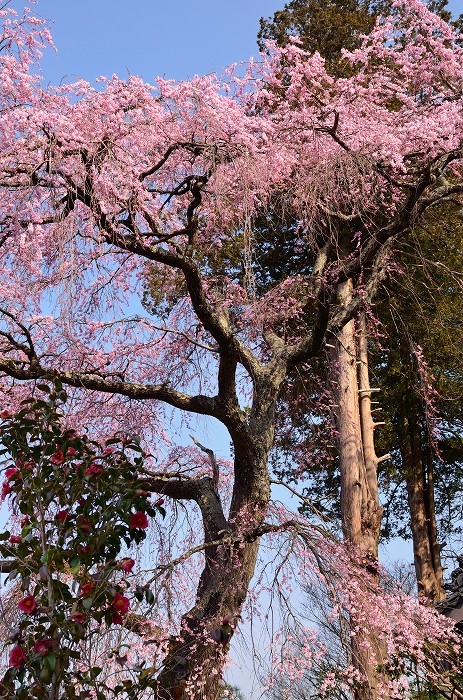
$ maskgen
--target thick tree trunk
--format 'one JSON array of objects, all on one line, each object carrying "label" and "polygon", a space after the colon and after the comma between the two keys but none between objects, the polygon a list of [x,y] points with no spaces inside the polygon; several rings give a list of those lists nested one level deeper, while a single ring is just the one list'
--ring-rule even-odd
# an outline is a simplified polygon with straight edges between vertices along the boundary
[{"label": "thick tree trunk", "polygon": [[424,492],[424,497],[428,523],[428,534],[430,546],[432,563],[437,585],[435,592],[435,598],[433,602],[441,600],[445,597],[446,593],[443,587],[443,571],[441,557],[441,547],[438,538],[435,501],[434,492],[434,478],[433,459],[431,449],[426,449],[426,482]]},{"label": "thick tree trunk", "polygon": [[[378,497],[377,470],[378,460],[374,447],[374,424],[371,412],[371,389],[369,383],[367,350],[364,323],[362,319],[359,330],[359,349],[357,349],[356,331],[354,321],[350,321],[337,336],[335,347],[332,354],[332,362],[335,379],[337,412],[336,417],[338,436],[341,483],[341,516],[344,536],[372,559],[377,561],[379,536],[382,512]],[[344,306],[349,303],[352,293],[351,281],[340,285],[339,300]]]},{"label": "thick tree trunk", "polygon": [[[332,354],[332,369],[335,377],[337,411],[336,415],[338,436],[341,485],[341,516],[344,537],[358,548],[365,558],[368,571],[374,575],[378,554],[378,544],[382,511],[378,498],[377,471],[378,460],[374,448],[374,424],[371,412],[371,392],[368,373],[368,360],[364,318],[359,323],[359,343],[358,347],[354,321],[350,321],[337,336]],[[353,637],[352,648],[352,661],[367,682],[356,689],[357,700],[377,700],[379,696],[377,689],[379,674],[377,667],[382,658],[382,651],[374,637],[365,632]],[[346,306],[352,300],[352,285],[350,281],[340,284],[338,299],[341,305]]]},{"label": "thick tree trunk", "polygon": [[379,503],[378,480],[377,476],[379,459],[376,454],[374,442],[374,429],[379,424],[374,422],[372,413],[371,390],[369,375],[368,354],[368,346],[365,314],[361,311],[358,323],[358,392],[365,476],[365,489],[362,516],[362,531],[367,533],[368,542],[366,540],[364,550],[376,560],[378,559],[378,547],[383,509]]},{"label": "thick tree trunk", "polygon": [[400,413],[399,418],[399,434],[400,448],[406,484],[413,543],[414,563],[419,593],[424,596],[432,603],[442,599],[446,595],[443,586],[443,574],[438,541],[435,512],[432,464],[427,464],[427,450],[422,449],[421,427],[419,413],[414,405],[407,404],[407,410]]},{"label": "thick tree trunk", "polygon": [[[244,604],[255,569],[259,546],[259,538],[251,533],[263,523],[270,497],[270,478],[268,468],[268,458],[274,437],[275,409],[280,381],[284,375],[281,371],[274,376],[263,377],[258,381],[249,421],[246,426],[236,418],[234,428],[229,421],[235,452],[235,482],[228,520],[215,514],[222,512],[219,496],[215,490],[212,500],[217,499],[217,507],[208,505],[205,500],[211,501],[211,493],[204,499],[196,499],[203,515],[205,542],[215,542],[224,537],[224,544],[211,546],[205,550],[205,565],[200,578],[194,607],[183,617],[180,634],[173,639],[161,673],[158,678],[157,699],[162,700],[217,700],[222,682],[222,673],[231,638]],[[228,414],[237,416],[236,405],[227,407]]]},{"label": "thick tree trunk", "polygon": [[[234,626],[237,622],[254,572],[259,545],[258,540],[241,547],[220,547],[216,554],[216,563],[206,565],[202,575],[195,606],[182,619],[182,631],[172,642],[161,673],[156,697],[160,700],[217,700],[222,682],[222,672]],[[231,629],[227,629],[229,620]]]}]

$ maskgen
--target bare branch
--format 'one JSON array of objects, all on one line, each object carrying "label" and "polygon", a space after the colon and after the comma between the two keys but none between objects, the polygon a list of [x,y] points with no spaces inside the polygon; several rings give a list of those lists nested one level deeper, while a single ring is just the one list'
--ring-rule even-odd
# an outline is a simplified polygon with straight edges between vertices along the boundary
[{"label": "bare branch", "polygon": [[20,380],[55,378],[70,386],[103,392],[110,394],[126,396],[135,400],[147,399],[158,400],[180,409],[204,415],[208,415],[216,417],[220,416],[216,398],[203,395],[190,395],[176,390],[165,384],[156,385],[142,384],[110,378],[110,375],[104,376],[99,376],[95,373],[82,371],[60,370],[53,367],[43,367],[37,362],[26,368],[24,362],[7,358],[0,358],[0,372]]},{"label": "bare branch", "polygon": [[213,451],[209,449],[204,446],[195,438],[191,434],[190,437],[196,446],[200,448],[203,452],[207,454],[211,463],[212,468],[213,480],[213,484],[216,491],[218,492],[219,480],[219,470],[217,460]]}]

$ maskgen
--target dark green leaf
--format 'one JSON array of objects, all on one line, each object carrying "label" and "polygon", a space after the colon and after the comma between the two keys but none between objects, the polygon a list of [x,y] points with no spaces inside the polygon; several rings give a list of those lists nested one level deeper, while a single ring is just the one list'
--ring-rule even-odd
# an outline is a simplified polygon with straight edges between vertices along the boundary
[{"label": "dark green leaf", "polygon": [[48,666],[49,669],[53,672],[55,669],[57,660],[55,655],[52,654],[45,657],[44,664]]}]

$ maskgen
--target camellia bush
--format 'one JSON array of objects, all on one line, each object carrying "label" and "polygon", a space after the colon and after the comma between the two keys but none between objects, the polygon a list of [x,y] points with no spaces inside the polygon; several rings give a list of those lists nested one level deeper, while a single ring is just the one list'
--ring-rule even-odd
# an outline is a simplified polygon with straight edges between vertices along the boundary
[{"label": "camellia bush", "polygon": [[7,530],[0,535],[0,553],[9,563],[9,579],[14,586],[7,604],[9,617],[16,624],[5,631],[9,667],[0,686],[0,698],[105,698],[125,691],[128,697],[140,697],[140,692],[149,680],[149,672],[142,678],[120,671],[108,679],[108,670],[92,664],[89,643],[97,635],[96,650],[100,652],[102,631],[137,624],[137,615],[130,617],[134,604],[140,613],[152,605],[154,597],[149,587],[131,584],[135,560],[128,555],[130,549],[144,541],[150,520],[165,513],[161,501],[151,504],[148,493],[136,487],[137,476],[143,457],[138,439],[112,438],[101,444],[62,428],[60,410],[68,397],[58,382],[53,387],[43,384],[39,386],[46,398],[26,400],[16,416],[3,411],[0,438],[3,455],[7,462],[1,496],[9,500],[13,512],[14,534]]}]

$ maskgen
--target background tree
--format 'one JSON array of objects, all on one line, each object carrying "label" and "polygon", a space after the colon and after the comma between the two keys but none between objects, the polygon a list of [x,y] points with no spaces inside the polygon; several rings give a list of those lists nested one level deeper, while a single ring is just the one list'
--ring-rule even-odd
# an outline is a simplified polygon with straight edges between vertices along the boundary
[{"label": "background tree", "polygon": [[361,1],[353,0],[331,0],[325,4],[318,0],[293,0],[284,5],[283,9],[275,12],[272,18],[260,18],[259,47],[264,50],[266,40],[275,40],[279,46],[286,46],[290,36],[300,37],[305,50],[310,53],[319,52],[326,60],[330,69],[338,75],[347,69],[347,64],[342,65],[342,49],[350,51],[358,48],[361,42],[361,35],[371,32],[378,14],[387,15],[391,9],[391,3],[386,0]]},{"label": "background tree", "polygon": [[[426,226],[434,231],[432,243],[418,228],[409,246],[404,247],[401,260],[408,274],[400,281],[398,276],[393,279],[380,304],[380,315],[389,338],[387,354],[378,350],[376,365],[378,381],[384,387],[382,419],[386,421],[385,434],[392,444],[392,467],[384,471],[384,482],[390,494],[394,488],[405,489],[413,541],[416,573],[420,591],[432,600],[437,598],[436,591],[443,586],[438,531],[442,542],[458,542],[462,490],[461,469],[462,453],[460,400],[463,388],[461,372],[461,276],[463,271],[461,253],[462,220],[458,209],[442,212],[438,209],[427,217]],[[407,536],[408,525],[400,511],[400,500],[396,498],[391,502],[392,513],[396,513],[400,534]]]},{"label": "background tree", "polygon": [[[375,422],[372,417],[368,372],[368,350],[365,321],[359,318],[356,331],[353,324],[344,328],[341,348],[333,348],[327,367],[345,367],[337,376],[331,371],[335,391],[331,403],[338,407],[335,411],[338,433],[338,453],[333,452],[330,473],[332,477],[330,490],[334,497],[332,514],[337,514],[339,489],[334,466],[339,463],[341,472],[341,492],[350,493],[347,478],[352,479],[351,484],[359,483],[358,474],[366,473],[364,504],[354,509],[370,513],[363,525],[364,535],[354,533],[346,524],[353,521],[354,515],[349,512],[354,499],[347,497],[341,510],[345,534],[376,558],[382,510],[379,506],[376,474],[379,467],[383,473],[392,473],[386,462],[377,461],[373,437]],[[264,39],[273,39],[284,46],[291,34],[300,34],[304,47],[311,51],[319,51],[326,60],[330,71],[337,75],[349,68],[341,57],[342,43],[336,41],[346,34],[352,48],[359,45],[359,26],[362,32],[372,26],[379,11],[388,13],[396,11],[391,4],[340,3],[295,2],[289,3],[271,19],[261,20],[260,43],[264,47]],[[416,571],[419,590],[431,600],[442,598],[442,568],[436,528],[432,477],[424,476],[429,472],[433,440],[428,434],[419,450],[419,467],[403,470],[395,467],[395,473],[408,473],[408,508],[413,536]],[[285,438],[281,444],[287,455],[301,453],[301,438],[304,431],[311,442],[320,431],[319,424],[303,426],[309,412],[314,413],[314,401],[309,402],[305,415],[299,401],[294,416],[299,428],[299,439]],[[405,329],[403,318],[420,318],[422,322],[415,324],[414,345],[426,345],[424,336],[426,325],[434,326],[440,321],[435,315],[423,322],[423,310],[418,307],[412,281],[401,308],[409,307],[408,313],[402,314],[402,325]],[[397,321],[391,322],[386,303],[375,309],[389,338],[388,348],[398,362],[394,347],[397,341]],[[326,498],[325,470],[321,469],[317,461],[310,467],[310,460],[305,460],[313,480],[312,499]],[[380,363],[372,369],[382,388],[387,386],[390,367],[386,361],[386,372],[382,371],[387,350],[380,353]],[[415,392],[414,420],[426,426],[426,407],[424,398]],[[409,373],[410,361],[416,368],[414,388],[422,384],[411,347],[402,355],[403,373]],[[449,228],[456,227],[460,231],[458,213],[440,209],[440,215],[449,220]],[[399,454],[391,448],[394,429],[379,441],[384,453]],[[452,20],[445,1],[431,5],[446,22]],[[394,396],[398,406],[405,406],[411,396],[409,383],[403,389],[402,396]],[[407,280],[419,279],[420,269],[407,265]],[[387,413],[384,422],[398,430],[400,421]],[[460,261],[454,255],[452,262],[455,280],[461,272]],[[457,475],[447,492],[458,494],[461,485]],[[395,490],[397,508],[388,511],[387,526],[391,525],[390,514],[402,509]],[[281,475],[290,476],[294,468],[279,469]],[[439,265],[438,247],[433,250],[435,264]],[[330,419],[326,404],[323,419]],[[452,292],[450,287],[448,303],[452,303]],[[462,24],[459,20],[452,23],[456,28]],[[328,441],[332,444],[336,439],[332,434]],[[372,525],[366,526],[367,520],[372,518]],[[457,334],[459,326],[458,320],[454,327]],[[349,295],[347,288],[340,294]],[[307,390],[313,398],[313,388]],[[441,283],[441,293],[446,284]]]},{"label": "background tree", "polygon": [[[346,69],[346,65],[342,65],[342,49],[350,51],[358,48],[361,43],[361,35],[371,32],[377,16],[386,16],[394,11],[394,4],[389,0],[331,0],[325,4],[317,0],[290,0],[282,9],[275,12],[272,18],[261,18],[258,39],[260,48],[264,49],[266,40],[272,40],[281,46],[285,46],[291,36],[299,36],[306,51],[310,53],[319,52],[326,60],[330,69],[336,74]],[[431,0],[425,4],[445,21],[451,23],[458,31],[462,25],[461,17],[455,20],[448,8],[448,0]]]}]

